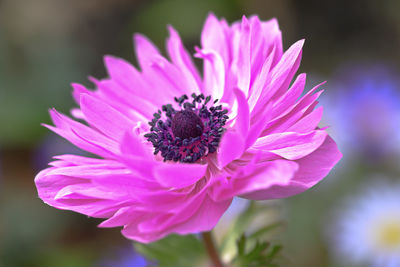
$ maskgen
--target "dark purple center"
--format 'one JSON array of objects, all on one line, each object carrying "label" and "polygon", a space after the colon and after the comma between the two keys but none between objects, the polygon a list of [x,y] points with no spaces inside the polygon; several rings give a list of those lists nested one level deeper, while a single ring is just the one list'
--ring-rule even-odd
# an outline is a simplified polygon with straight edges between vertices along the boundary
[{"label": "dark purple center", "polygon": [[216,152],[222,136],[225,130],[224,126],[228,118],[228,110],[222,108],[222,105],[214,106],[218,101],[217,99],[210,103],[211,96],[197,95],[193,93],[191,101],[187,95],[174,98],[176,105],[169,104],[163,105],[153,116],[152,120],[147,123],[151,126],[150,131],[143,136],[153,144],[155,156],[160,153],[165,161],[171,161],[187,163],[194,163],[211,153]]},{"label": "dark purple center", "polygon": [[193,138],[197,137],[202,135],[204,128],[203,123],[199,116],[192,111],[188,110],[184,110],[176,113],[173,117],[171,127],[173,133],[175,137],[178,137],[182,139]]}]

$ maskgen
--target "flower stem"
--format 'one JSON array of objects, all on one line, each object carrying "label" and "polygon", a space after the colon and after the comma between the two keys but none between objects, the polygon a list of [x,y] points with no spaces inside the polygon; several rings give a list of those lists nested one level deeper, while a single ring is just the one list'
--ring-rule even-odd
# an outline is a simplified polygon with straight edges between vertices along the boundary
[{"label": "flower stem", "polygon": [[213,263],[213,267],[223,267],[223,265],[215,246],[211,231],[207,232],[203,232],[202,235],[204,244],[208,254],[210,258],[212,263]]}]

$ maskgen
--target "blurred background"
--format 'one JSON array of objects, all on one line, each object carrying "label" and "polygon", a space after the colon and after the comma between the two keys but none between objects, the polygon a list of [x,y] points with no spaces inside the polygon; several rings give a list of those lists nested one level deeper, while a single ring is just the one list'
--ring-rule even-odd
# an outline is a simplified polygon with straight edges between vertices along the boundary
[{"label": "blurred background", "polygon": [[100,79],[106,75],[102,59],[106,53],[125,58],[135,63],[132,42],[132,32],[142,32],[163,49],[167,34],[166,25],[171,23],[178,31],[190,52],[199,42],[200,32],[208,12],[212,11],[219,17],[224,17],[230,22],[241,19],[242,15],[258,14],[263,21],[275,17],[279,20],[285,50],[298,39],[306,38],[302,62],[299,72],[308,72],[308,90],[323,80],[328,80],[321,101],[325,108],[322,127],[327,126],[343,152],[344,158],[325,180],[306,193],[278,202],[279,215],[285,222],[285,227],[272,238],[283,246],[282,257],[287,259],[285,266],[353,266],[342,262],[335,254],[335,244],[330,241],[329,227],[337,217],[332,215],[347,197],[354,195],[373,180],[382,179],[392,181],[400,179],[400,131],[400,88],[399,84],[400,50],[400,2],[394,0],[380,1],[368,0],[306,1],[284,0],[105,0],[0,0],[0,266],[129,266],[112,262],[132,244],[119,234],[119,229],[99,229],[95,226],[101,221],[67,211],[58,210],[45,205],[38,197],[33,181],[36,174],[45,167],[54,155],[81,152],[44,128],[40,123],[50,123],[48,108],[55,107],[66,114],[74,106],[71,94],[70,82],[76,82],[91,86],[87,79],[88,74]]}]

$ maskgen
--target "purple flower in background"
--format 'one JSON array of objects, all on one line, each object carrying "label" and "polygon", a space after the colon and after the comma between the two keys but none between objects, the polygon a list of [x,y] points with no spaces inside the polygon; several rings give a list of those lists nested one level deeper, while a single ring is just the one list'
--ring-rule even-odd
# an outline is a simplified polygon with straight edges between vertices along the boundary
[{"label": "purple flower in background", "polygon": [[45,136],[35,149],[33,153],[33,161],[35,169],[38,170],[45,168],[52,157],[61,153],[70,154],[82,155],[83,157],[86,153],[67,141],[68,140],[61,139],[55,134],[52,133]]},{"label": "purple flower in background", "polygon": [[95,267],[144,267],[148,266],[149,262],[141,255],[134,250],[132,245],[128,247],[113,251],[113,255],[108,255],[102,259],[96,264],[95,263]]},{"label": "purple flower in background", "polygon": [[101,227],[123,226],[122,235],[141,242],[153,242],[171,233],[186,234],[212,230],[235,196],[257,200],[284,198],[303,192],[313,186],[326,176],[341,157],[336,145],[324,130],[317,127],[322,115],[322,108],[315,108],[321,91],[317,92],[319,84],[302,97],[306,78],[304,73],[295,77],[301,59],[303,40],[296,42],[283,54],[281,35],[276,19],[263,22],[256,16],[229,25],[224,19],[220,20],[211,14],[207,19],[201,35],[201,48],[196,48],[195,56],[203,60],[203,76],[196,69],[177,32],[170,26],[167,50],[170,60],[166,59],[148,39],[138,33],[134,37],[136,52],[141,71],[122,59],[106,56],[104,61],[110,77],[102,80],[92,79],[97,90],[88,90],[83,85],[73,84],[73,95],[80,108],[73,111],[75,117],[84,120],[87,124],[80,123],[54,110],[49,111],[55,126],[46,126],[80,148],[99,156],[94,158],[71,155],[57,156],[51,167],[40,172],[35,180],[40,198],[46,203],[57,208],[76,211],[93,217],[106,218]]},{"label": "purple flower in background", "polygon": [[400,83],[397,75],[385,65],[364,66],[356,65],[350,65],[343,68],[334,80],[336,89],[323,96],[321,100],[324,106],[328,107],[325,115],[327,123],[335,126],[332,133],[338,141],[341,148],[345,154],[357,153],[365,156],[371,159],[375,159],[390,154],[399,153],[400,149],[400,133],[398,130],[400,123]]}]

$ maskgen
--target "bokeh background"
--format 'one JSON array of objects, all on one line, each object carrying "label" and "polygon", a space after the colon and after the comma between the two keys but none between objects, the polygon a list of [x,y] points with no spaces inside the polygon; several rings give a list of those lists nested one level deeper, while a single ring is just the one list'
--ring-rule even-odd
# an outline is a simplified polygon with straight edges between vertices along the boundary
[{"label": "bokeh background", "polygon": [[[400,71],[400,2],[395,0],[380,1],[368,0],[306,1],[284,0],[98,0],[0,0],[0,266],[102,266],[123,255],[131,243],[120,235],[118,229],[97,229],[98,220],[70,212],[57,210],[46,205],[38,198],[33,179],[37,172],[46,166],[53,155],[81,152],[44,128],[40,123],[50,123],[48,108],[55,107],[66,114],[74,106],[69,83],[76,82],[90,86],[87,75],[100,78],[106,75],[102,59],[106,53],[135,61],[132,43],[132,32],[142,32],[163,49],[167,35],[166,25],[171,24],[178,30],[187,48],[193,52],[193,47],[199,43],[200,31],[207,14],[211,11],[231,22],[245,15],[257,14],[264,20],[276,17],[279,21],[285,49],[299,39],[306,38],[300,72],[308,72],[307,89],[326,79],[325,95],[320,99],[326,107],[322,126],[330,126],[329,131],[335,136],[344,154],[342,161],[325,180],[304,194],[281,201],[277,204],[280,216],[285,222],[285,227],[272,238],[283,246],[282,257],[287,258],[286,265],[299,267],[344,266],[333,254],[326,232],[331,222],[331,215],[341,201],[358,190],[372,179],[400,179],[398,133],[399,112],[400,107],[398,79]],[[381,112],[377,120],[371,120],[377,108]],[[387,92],[380,98],[381,91]],[[381,99],[381,103],[371,109]],[[365,98],[359,97],[361,91]]]}]

